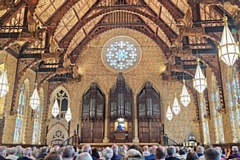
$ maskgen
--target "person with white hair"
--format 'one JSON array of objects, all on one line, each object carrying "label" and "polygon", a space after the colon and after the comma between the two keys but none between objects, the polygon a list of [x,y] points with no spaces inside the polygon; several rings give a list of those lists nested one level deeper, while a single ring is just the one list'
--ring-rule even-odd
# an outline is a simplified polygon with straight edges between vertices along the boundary
[{"label": "person with white hair", "polygon": [[85,144],[82,148],[82,152],[86,152],[90,154],[93,160],[97,160],[97,158],[93,156],[92,155],[92,150],[90,144]]},{"label": "person with white hair", "polygon": [[43,146],[40,150],[40,154],[38,155],[37,159],[44,159],[48,152],[48,147],[47,146]]},{"label": "person with white hair", "polygon": [[146,145],[144,146],[143,147],[143,154],[144,158],[145,156],[149,156],[150,154],[149,150],[147,145]]},{"label": "person with white hair", "polygon": [[68,146],[66,147],[65,148],[63,151],[62,158],[64,160],[73,160],[74,158],[74,154],[75,152],[72,146]]},{"label": "person with white hair", "polygon": [[77,160],[93,160],[91,156],[88,152],[84,152],[80,154],[79,154],[76,159]]},{"label": "person with white hair", "polygon": [[31,159],[32,155],[32,150],[29,146],[27,149],[26,147],[23,151],[23,156],[17,159],[20,160],[33,160]]},{"label": "person with white hair", "polygon": [[240,158],[240,154],[239,153],[238,154],[239,150],[238,146],[232,146],[231,151],[232,149],[232,155],[231,153],[227,159],[229,159]]},{"label": "person with white hair", "polygon": [[7,148],[4,146],[0,146],[0,160],[5,160],[5,159],[7,152]]},{"label": "person with white hair", "polygon": [[118,150],[119,149],[117,145],[115,144],[113,145],[111,146],[113,147],[111,147],[113,151],[113,155],[111,159],[112,160],[121,160],[122,158],[123,157],[119,155]]},{"label": "person with white hair", "polygon": [[111,160],[111,159],[113,156],[113,150],[111,148],[107,147],[104,149],[103,148],[102,154],[105,159],[106,160]]},{"label": "person with white hair", "polygon": [[15,160],[16,160],[20,157],[16,156],[17,152],[17,148],[16,147],[12,147],[11,149],[10,147],[9,154],[6,158],[6,159]]},{"label": "person with white hair", "polygon": [[204,147],[200,146],[197,146],[196,151],[198,157],[204,156]]}]

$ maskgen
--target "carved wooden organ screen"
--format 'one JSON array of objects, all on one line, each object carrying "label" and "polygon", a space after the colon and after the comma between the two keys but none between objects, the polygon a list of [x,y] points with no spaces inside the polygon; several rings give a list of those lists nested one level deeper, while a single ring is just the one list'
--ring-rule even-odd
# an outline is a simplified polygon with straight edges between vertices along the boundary
[{"label": "carved wooden organ screen", "polygon": [[142,142],[160,142],[161,126],[161,119],[160,100],[160,95],[152,86],[150,82],[147,82],[144,87],[138,95],[137,98],[138,113],[139,137],[139,141]]},{"label": "carved wooden organ screen", "polygon": [[104,125],[105,111],[105,97],[104,95],[98,87],[96,83],[92,83],[89,90],[83,95],[82,114],[82,122],[81,137],[81,141],[87,143],[97,143],[102,142],[103,138]]}]

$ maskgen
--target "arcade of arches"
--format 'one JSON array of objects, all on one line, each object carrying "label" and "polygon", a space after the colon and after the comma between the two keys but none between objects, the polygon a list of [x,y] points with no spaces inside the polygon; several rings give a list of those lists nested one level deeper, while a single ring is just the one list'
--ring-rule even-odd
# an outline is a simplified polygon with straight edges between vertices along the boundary
[{"label": "arcade of arches", "polygon": [[[0,98],[0,141],[4,144],[45,144],[49,145],[58,144],[77,133],[83,143],[127,142],[144,143],[162,143],[162,136],[166,134],[177,143],[183,143],[193,141],[202,144],[212,143],[213,144],[240,143],[240,109],[239,105],[240,91],[239,72],[240,60],[237,60],[234,66],[230,67],[218,59],[217,45],[220,41],[223,27],[222,18],[224,12],[229,18],[228,24],[236,41],[239,37],[240,18],[238,14],[240,2],[232,0],[223,4],[213,0],[209,2],[202,0],[195,1],[187,0],[89,0],[73,1],[63,0],[52,1],[40,0],[17,0],[9,3],[0,2],[0,68],[1,74],[6,69],[9,86],[9,90],[6,95]],[[197,65],[196,58],[200,58],[200,66],[207,80],[207,87],[203,93],[198,93],[193,87],[193,80]],[[166,118],[168,106],[172,107],[176,95],[180,105],[180,111],[178,115],[173,114],[171,121]],[[183,106],[180,101],[184,77],[191,100],[187,107]],[[37,82],[37,88],[40,99],[40,105],[34,111],[29,104],[31,96]],[[57,102],[60,110],[56,118],[52,116],[52,109],[55,101]],[[65,119],[65,114],[70,107],[72,117],[68,123]],[[117,139],[119,124],[124,135],[124,139]]]}]

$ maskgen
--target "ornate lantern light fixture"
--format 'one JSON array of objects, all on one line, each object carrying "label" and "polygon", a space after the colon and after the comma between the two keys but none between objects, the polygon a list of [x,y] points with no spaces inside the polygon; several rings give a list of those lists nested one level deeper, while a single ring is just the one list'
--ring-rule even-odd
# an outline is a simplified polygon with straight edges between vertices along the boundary
[{"label": "ornate lantern light fixture", "polygon": [[65,118],[68,123],[72,118],[71,111],[70,112],[70,107],[68,107],[68,109],[65,115]]},{"label": "ornate lantern light fixture", "polygon": [[198,58],[197,61],[197,66],[195,76],[193,80],[193,85],[196,90],[200,93],[204,93],[203,92],[207,86],[207,84],[205,76],[204,76],[202,71],[200,67],[199,60]]},{"label": "ornate lantern light fixture", "polygon": [[173,102],[172,110],[176,116],[177,115],[178,115],[181,109],[179,103],[177,99],[176,93],[175,92],[174,104]]},{"label": "ornate lantern light fixture", "polygon": [[56,99],[53,106],[52,110],[52,114],[55,118],[59,113],[59,108],[58,104],[57,99]]},{"label": "ornate lantern light fixture", "polygon": [[180,94],[181,99],[180,100],[183,105],[183,106],[187,107],[190,102],[190,96],[186,88],[185,81],[183,78],[183,86],[181,96]]},{"label": "ornate lantern light fixture", "polygon": [[9,89],[9,87],[7,75],[7,71],[5,70],[4,70],[1,75],[0,78],[0,98],[6,95]]},{"label": "ornate lantern light fixture", "polygon": [[35,88],[32,95],[30,99],[30,102],[29,103],[33,110],[35,110],[40,104],[40,99],[37,89],[37,82],[35,85]]},{"label": "ornate lantern light fixture", "polygon": [[169,105],[166,113],[166,117],[170,122],[172,120],[173,116],[170,106]]}]

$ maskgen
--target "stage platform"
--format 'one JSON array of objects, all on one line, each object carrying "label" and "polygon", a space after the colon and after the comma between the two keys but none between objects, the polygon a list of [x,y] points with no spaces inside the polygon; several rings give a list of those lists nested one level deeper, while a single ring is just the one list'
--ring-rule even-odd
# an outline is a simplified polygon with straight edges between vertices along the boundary
[{"label": "stage platform", "polygon": [[92,146],[90,147],[99,148],[110,147],[114,144],[116,144],[120,146],[125,145],[129,146],[133,144],[140,145],[138,146],[142,147],[146,145],[150,147],[154,145],[160,145],[157,143],[132,143],[134,142],[130,143],[132,142],[122,143],[118,143],[110,142],[108,143],[82,143],[77,147],[81,148],[82,146],[86,144],[90,144]]}]

